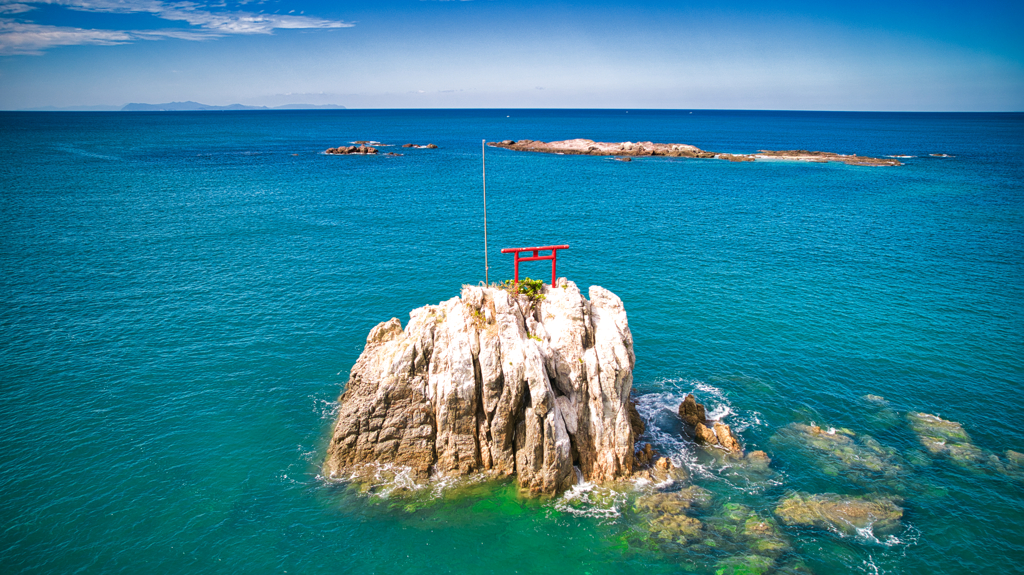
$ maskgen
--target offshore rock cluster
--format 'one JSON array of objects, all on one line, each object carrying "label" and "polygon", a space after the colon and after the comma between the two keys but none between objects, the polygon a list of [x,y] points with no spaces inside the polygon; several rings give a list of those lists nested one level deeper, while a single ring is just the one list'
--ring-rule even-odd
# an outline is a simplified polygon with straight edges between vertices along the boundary
[{"label": "offshore rock cluster", "polygon": [[588,301],[573,282],[561,280],[558,287],[544,286],[538,298],[497,287],[464,286],[461,297],[413,310],[404,330],[396,317],[373,328],[340,399],[340,409],[324,466],[326,477],[356,478],[382,464],[409,468],[417,479],[456,477],[482,472],[500,476],[516,476],[521,487],[532,494],[558,494],[579,481],[573,467],[577,467],[583,480],[602,483],[632,474],[634,461],[630,395],[634,363],[633,342],[621,299],[599,286],[590,287]]},{"label": "offshore rock cluster", "polygon": [[694,394],[688,394],[678,409],[678,414],[685,424],[697,443],[705,446],[718,448],[724,451],[728,460],[741,460],[755,468],[767,469],[770,463],[770,459],[764,451],[757,450],[746,454],[743,448],[732,432],[730,427],[720,422],[707,419],[705,406],[696,402]]},{"label": "offshore rock cluster", "polygon": [[374,155],[379,153],[378,149],[374,147],[361,144],[359,145],[334,147],[326,149],[324,154],[335,155]]}]

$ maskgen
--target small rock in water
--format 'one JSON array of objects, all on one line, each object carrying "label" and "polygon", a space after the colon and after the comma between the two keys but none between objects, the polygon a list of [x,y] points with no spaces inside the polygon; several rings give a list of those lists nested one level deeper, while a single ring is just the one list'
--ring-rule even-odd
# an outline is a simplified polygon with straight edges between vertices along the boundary
[{"label": "small rock in water", "polygon": [[695,436],[697,443],[708,445],[717,445],[717,437],[714,432],[702,423],[697,423],[695,430]]},{"label": "small rock in water", "polygon": [[706,415],[704,405],[697,403],[693,394],[688,394],[680,406],[678,410],[680,418],[691,428],[695,428],[699,423],[702,424],[706,423]]},{"label": "small rock in water", "polygon": [[698,444],[721,447],[731,454],[743,457],[742,447],[731,431],[730,426],[717,422],[711,422],[707,420],[705,406],[696,402],[694,394],[688,394],[678,409],[678,414],[693,432],[695,439]]},{"label": "small rock in water", "polygon": [[729,426],[716,422],[714,426],[715,435],[719,445],[728,451],[742,453],[742,448],[737,440],[732,434]]}]

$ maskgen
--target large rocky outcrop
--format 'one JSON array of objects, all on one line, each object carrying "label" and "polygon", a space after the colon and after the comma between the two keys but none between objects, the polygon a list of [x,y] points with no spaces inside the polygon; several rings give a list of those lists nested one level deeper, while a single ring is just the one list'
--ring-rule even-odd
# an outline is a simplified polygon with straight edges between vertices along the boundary
[{"label": "large rocky outcrop", "polygon": [[481,471],[508,477],[515,474],[523,488],[535,494],[554,494],[578,482],[572,466],[578,466],[585,481],[604,482],[631,474],[635,435],[630,423],[630,395],[635,358],[625,310],[619,297],[600,287],[590,287],[588,302],[574,283],[561,280],[559,287],[545,286],[540,301],[496,287],[465,286],[460,297],[413,310],[404,331],[396,318],[373,327],[340,400],[340,410],[324,465],[327,477],[356,477],[366,465],[391,464],[410,468],[419,479],[460,476]]}]

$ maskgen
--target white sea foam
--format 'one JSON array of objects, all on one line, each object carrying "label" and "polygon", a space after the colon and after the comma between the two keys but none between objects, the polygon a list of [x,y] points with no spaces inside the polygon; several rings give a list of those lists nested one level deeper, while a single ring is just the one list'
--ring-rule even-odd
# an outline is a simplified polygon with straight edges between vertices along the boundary
[{"label": "white sea foam", "polygon": [[670,459],[675,466],[688,468],[692,473],[711,476],[710,472],[706,470],[698,463],[696,447],[682,436],[682,424],[677,414],[677,408],[686,394],[674,392],[661,392],[642,395],[637,398],[637,409],[645,423],[647,429],[638,441],[651,443],[657,451]]},{"label": "white sea foam", "polygon": [[313,404],[312,411],[318,415],[321,420],[333,420],[337,415],[340,405],[338,401],[325,399],[316,395],[310,395],[309,398],[313,400]]},{"label": "white sea foam", "polygon": [[621,517],[621,509],[627,498],[625,493],[604,487],[598,486],[590,482],[583,482],[575,485],[555,500],[553,506],[555,510],[579,517],[590,517],[612,519]]}]

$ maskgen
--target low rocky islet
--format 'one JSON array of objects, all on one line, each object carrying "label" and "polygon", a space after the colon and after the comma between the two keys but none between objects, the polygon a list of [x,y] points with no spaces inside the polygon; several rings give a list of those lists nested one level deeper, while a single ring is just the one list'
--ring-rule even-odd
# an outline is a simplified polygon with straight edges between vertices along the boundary
[{"label": "low rocky islet", "polygon": [[690,144],[654,143],[649,141],[639,142],[596,142],[592,140],[580,139],[547,142],[531,140],[505,140],[487,144],[493,147],[522,151],[572,155],[613,156],[619,159],[628,160],[633,157],[714,158],[728,160],[734,162],[747,162],[759,160],[782,160],[818,163],[836,162],[860,166],[899,166],[903,165],[898,159],[869,157],[852,154],[802,150],[761,150],[757,153],[745,154],[737,154],[706,151]]}]

